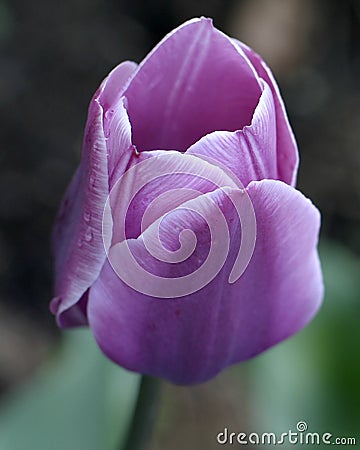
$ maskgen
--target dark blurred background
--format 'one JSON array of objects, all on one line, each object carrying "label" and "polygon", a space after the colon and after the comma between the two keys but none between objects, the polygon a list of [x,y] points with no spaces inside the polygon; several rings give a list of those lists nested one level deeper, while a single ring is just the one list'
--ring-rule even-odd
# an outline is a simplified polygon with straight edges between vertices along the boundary
[{"label": "dark blurred background", "polygon": [[[360,0],[125,0],[77,0],[58,2],[47,0],[0,0],[0,116],[1,130],[0,177],[0,396],[31,376],[48,357],[59,338],[59,333],[48,310],[48,302],[52,294],[52,272],[49,240],[54,217],[62,195],[78,163],[88,102],[102,79],[119,62],[129,59],[139,62],[164,35],[185,20],[200,15],[213,17],[216,26],[225,32],[244,41],[264,57],[277,77],[299,145],[301,159],[298,186],[322,211],[322,239],[339,244],[357,260],[360,254],[360,151]],[[180,410],[184,408],[203,417],[200,427],[211,428],[214,414],[230,414],[226,403],[214,394],[217,388],[201,387],[189,394],[167,387],[168,393]],[[231,398],[237,384],[221,384],[225,396]],[[359,341],[352,341],[352,357],[359,359]],[[351,310],[351,314],[359,314],[359,302]],[[184,439],[178,448],[192,448]],[[236,419],[243,420],[241,411]]]}]

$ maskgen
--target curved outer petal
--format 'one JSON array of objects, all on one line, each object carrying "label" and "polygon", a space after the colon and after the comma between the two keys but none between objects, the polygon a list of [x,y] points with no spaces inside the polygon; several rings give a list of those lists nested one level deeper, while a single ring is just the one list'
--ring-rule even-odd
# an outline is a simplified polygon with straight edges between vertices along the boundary
[{"label": "curved outer petal", "polygon": [[112,188],[116,182],[123,174],[132,163],[136,163],[135,152],[135,147],[132,143],[132,139],[131,126],[126,108],[125,107],[125,98],[121,96],[113,110],[109,110],[111,118],[107,118],[108,124],[108,129],[105,133],[108,156],[109,188]]},{"label": "curved outer petal", "polygon": [[263,85],[263,91],[258,104],[255,110],[251,125],[245,127],[241,130],[233,132],[223,131],[216,131],[205,136],[189,148],[185,153],[196,155],[200,157],[209,157],[215,160],[229,169],[237,176],[245,187],[249,182],[264,179],[280,179],[277,168],[276,116],[272,93],[267,83],[261,80]]},{"label": "curved outer petal", "polygon": [[234,42],[244,51],[256,70],[259,76],[267,82],[271,88],[274,98],[276,113],[278,158],[277,159],[279,179],[295,187],[299,160],[298,151],[296,141],[288,119],[284,103],[281,96],[278,86],[270,69],[257,53],[243,43],[234,39]]},{"label": "curved outer petal", "polygon": [[141,152],[135,163],[119,182],[115,189],[111,193],[111,206],[114,211],[113,226],[113,241],[118,242],[122,240],[119,236],[118,228],[123,228],[122,224],[125,218],[126,238],[137,238],[141,233],[141,220],[145,212],[151,203],[162,197],[161,205],[149,207],[148,223],[150,216],[152,222],[158,219],[159,217],[177,207],[188,199],[210,192],[222,186],[228,186],[237,187],[238,185],[230,179],[222,169],[215,165],[207,162],[196,156],[168,150],[164,151],[159,150]]},{"label": "curved outer petal", "polygon": [[217,130],[237,130],[250,123],[261,93],[261,87],[255,70],[242,50],[227,36],[214,28],[210,19],[201,18],[188,21],[164,38],[139,66],[124,95],[128,98],[128,110],[133,129],[134,143],[140,150],[169,149],[183,151],[207,133]]},{"label": "curved outer petal", "polygon": [[[81,163],[66,193],[56,220],[53,235],[53,246],[55,258],[55,296],[51,303],[50,308],[53,313],[57,315],[58,324],[63,327],[82,325],[87,324],[86,311],[87,291],[99,274],[105,259],[102,236],[102,218],[103,210],[109,191],[109,174],[108,151],[103,126],[104,112],[101,100],[107,108],[110,104],[110,99],[117,89],[121,95],[119,83],[125,84],[131,74],[135,69],[134,64],[126,62],[117,67],[103,82],[90,103],[83,144]],[[114,137],[125,136],[119,143],[117,160],[109,159],[110,166],[116,163],[119,167],[119,160],[123,157],[123,168],[132,156],[130,145],[125,139],[131,140],[131,131],[126,112],[124,108],[118,108],[116,115],[113,119]],[[130,150],[127,154],[123,155],[126,150]]]},{"label": "curved outer petal", "polygon": [[[215,279],[202,289],[189,296],[173,299],[157,299],[146,296],[130,288],[118,278],[108,263],[105,264],[100,276],[91,290],[88,306],[89,323],[102,350],[117,363],[131,370],[166,378],[178,384],[190,384],[204,381],[212,377],[228,365],[251,357],[298,331],[312,318],[319,306],[323,292],[321,273],[316,249],[319,226],[319,212],[302,194],[280,181],[265,180],[250,183],[247,190],[253,202],[257,219],[257,241],[254,254],[247,269],[240,279],[230,286],[227,281],[241,238],[240,226],[231,203],[224,196],[224,191],[218,190],[206,195],[212,197],[220,207],[228,221],[231,239],[229,258]],[[166,243],[168,248],[176,248],[178,241],[172,230],[175,224],[188,224],[198,234],[206,233],[202,222],[197,220],[185,210],[175,210],[163,220],[164,235],[169,237]],[[133,249],[149,272],[160,273],[167,278],[182,274],[180,266],[169,264],[167,269],[159,262],[147,257],[141,238],[129,241]],[[204,257],[205,249],[201,245],[196,256]],[[202,202],[205,195],[189,202]]]},{"label": "curved outer petal", "polygon": [[98,97],[101,104],[105,113],[112,108],[112,106],[118,102],[126,86],[135,72],[138,66],[135,62],[129,61],[124,61],[114,68],[104,80],[100,86],[99,93]]}]

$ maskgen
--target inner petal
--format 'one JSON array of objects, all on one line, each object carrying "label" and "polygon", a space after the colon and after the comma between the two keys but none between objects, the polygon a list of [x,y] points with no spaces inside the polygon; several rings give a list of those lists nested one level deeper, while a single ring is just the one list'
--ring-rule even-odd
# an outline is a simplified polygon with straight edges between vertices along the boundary
[{"label": "inner petal", "polygon": [[125,93],[128,100],[128,110],[133,132],[133,142],[139,150],[170,149],[184,151],[203,136],[216,130],[233,131],[241,129],[250,123],[261,93],[261,88],[258,77],[242,50],[236,47],[228,37],[214,28],[210,20],[202,18],[188,22],[166,37],[149,55],[140,65],[138,70]]}]

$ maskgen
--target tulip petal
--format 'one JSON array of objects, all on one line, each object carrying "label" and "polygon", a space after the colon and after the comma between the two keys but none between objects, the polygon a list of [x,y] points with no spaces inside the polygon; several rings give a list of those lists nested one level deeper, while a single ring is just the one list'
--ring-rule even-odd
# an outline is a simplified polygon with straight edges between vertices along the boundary
[{"label": "tulip petal", "polygon": [[[214,292],[210,293],[207,286],[205,296],[202,290],[191,295],[176,299],[167,299],[150,297],[131,288],[121,280],[113,270],[109,262],[106,262],[100,276],[91,289],[88,306],[88,314],[90,326],[98,343],[106,355],[125,368],[170,379],[178,383],[189,383],[194,382],[201,377],[205,380],[214,363],[219,371],[223,360],[223,354],[219,360],[208,358],[214,349],[212,343],[218,328],[213,328],[219,313],[220,303],[223,298],[220,284],[216,283]],[[173,250],[179,247],[179,228],[189,228],[195,232],[200,242],[199,248],[190,260],[188,267],[193,268],[206,257],[209,246],[208,228],[201,217],[194,215],[192,211],[179,207],[164,218],[161,236],[165,239],[164,246]],[[155,260],[147,254],[142,235],[137,239],[128,241],[131,249],[148,272],[170,278],[186,275],[186,264],[167,264],[164,271],[164,263]],[[185,203],[189,207],[196,206],[200,209],[205,198],[212,199],[222,210],[230,207],[222,204],[226,201],[226,192],[220,189]],[[150,227],[145,233],[152,234],[155,241],[157,240],[156,227]]]},{"label": "tulip petal", "polygon": [[80,305],[74,306],[84,295],[99,274],[106,256],[104,251],[101,232],[103,208],[109,191],[108,184],[107,154],[102,122],[103,110],[95,99],[90,106],[84,141],[84,145],[81,163],[67,191],[55,225],[53,237],[53,244],[55,256],[55,296],[51,308],[52,312],[57,315],[59,325],[65,327],[86,324],[87,320],[83,309]]},{"label": "tulip petal", "polygon": [[[119,242],[125,238],[137,238],[141,233],[142,225],[146,228],[151,223],[167,212],[175,208],[189,199],[194,198],[223,186],[239,187],[222,169],[195,156],[174,151],[158,151],[142,151],[137,159],[136,157],[133,164],[118,182],[110,196],[111,206],[114,211],[113,226],[113,242]],[[143,224],[141,221],[146,211],[147,217]]]},{"label": "tulip petal", "polygon": [[[217,203],[227,220],[230,236],[230,250],[228,259],[216,277],[202,289],[191,294],[172,299],[154,298],[132,289],[117,276],[110,264],[106,262],[100,276],[91,289],[88,306],[89,323],[99,345],[107,356],[128,369],[151,375],[163,377],[180,384],[192,384],[207,380],[229,365],[251,357],[298,331],[310,320],[318,308],[321,301],[323,290],[321,274],[316,248],[319,226],[319,214],[315,207],[299,192],[279,181],[264,180],[250,183],[247,190],[254,205],[257,221],[257,241],[254,254],[245,273],[233,284],[229,284],[228,279],[241,239],[240,225],[232,204],[228,199],[226,191],[220,189],[190,201],[186,205],[202,206],[205,198],[211,198]],[[162,221],[166,247],[173,250],[180,245],[175,229],[177,224],[193,229],[200,238],[200,247],[190,265],[191,270],[195,268],[196,258],[204,260],[209,241],[203,221],[195,218],[189,210],[178,208]],[[147,256],[141,236],[135,240],[128,240],[129,244],[149,273],[171,278],[184,275],[184,266],[157,262]],[[240,196],[241,191],[231,190]],[[150,226],[146,233],[153,231]]]},{"label": "tulip petal", "polygon": [[[99,274],[106,256],[104,251],[102,235],[102,222],[103,210],[109,191],[109,182],[125,170],[134,155],[131,140],[131,128],[121,95],[127,82],[137,67],[135,63],[127,61],[116,67],[102,83],[90,103],[84,139],[81,163],[64,197],[53,233],[53,244],[55,256],[55,296],[50,306],[51,311],[57,315],[58,324],[63,327],[69,327],[87,324],[86,309],[88,290]],[[104,121],[107,129],[108,137],[104,133]]]},{"label": "tulip petal", "polygon": [[108,156],[108,168],[110,180],[109,186],[112,187],[116,181],[126,169],[130,160],[134,155],[135,149],[132,143],[132,138],[131,127],[126,107],[126,100],[123,96],[124,90],[137,68],[137,64],[131,61],[125,61],[114,68],[102,83],[98,91],[95,95],[103,109],[103,124],[106,141]]},{"label": "tulip petal", "polygon": [[238,130],[251,123],[252,116],[261,94],[261,87],[256,72],[242,50],[235,45],[226,35],[214,28],[210,19],[201,18],[188,21],[168,35],[144,60],[140,65],[124,94],[128,100],[128,109],[133,131],[134,143],[139,150],[170,149],[184,151],[204,135],[216,130]]},{"label": "tulip petal", "polygon": [[105,113],[115,104],[117,103],[119,99],[122,95],[127,84],[136,70],[138,66],[135,62],[129,61],[124,61],[114,68],[104,80],[100,86],[98,98],[101,105]]},{"label": "tulip petal", "polygon": [[117,181],[132,163],[135,163],[135,148],[132,142],[132,137],[131,126],[126,108],[125,107],[125,97],[120,97],[114,107],[105,113],[105,121],[107,121],[107,125],[105,128],[106,143],[108,155],[109,185],[111,189]]},{"label": "tulip petal", "polygon": [[189,148],[186,153],[212,159],[223,165],[234,173],[245,187],[251,181],[266,179],[278,179],[279,176],[277,171],[276,124],[275,110],[273,98],[271,91],[267,83],[263,82],[264,88],[258,104],[255,110],[251,125],[245,127],[241,130],[235,132],[221,131],[216,131],[205,136]]},{"label": "tulip petal", "polygon": [[280,181],[264,180],[250,183],[247,190],[254,207],[257,223],[257,241],[252,259],[246,271],[236,284],[239,292],[231,292],[230,297],[239,299],[239,314],[243,314],[246,320],[241,320],[233,331],[239,340],[232,356],[233,363],[249,358],[290,336],[305,326],[312,318],[320,306],[324,291],[321,269],[317,251],[318,238],[320,223],[320,214],[316,207],[300,192]]},{"label": "tulip petal", "polygon": [[295,187],[299,160],[298,151],[296,141],[288,119],[285,106],[281,96],[279,88],[273,75],[270,69],[260,56],[249,47],[243,43],[234,39],[233,41],[242,49],[253,65],[260,77],[268,83],[273,93],[277,118],[276,120],[277,128],[278,166],[279,179]]}]

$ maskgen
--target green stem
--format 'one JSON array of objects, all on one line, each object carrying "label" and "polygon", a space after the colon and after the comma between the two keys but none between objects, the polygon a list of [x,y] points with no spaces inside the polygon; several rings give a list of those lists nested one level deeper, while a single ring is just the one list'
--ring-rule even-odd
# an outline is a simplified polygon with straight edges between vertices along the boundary
[{"label": "green stem", "polygon": [[148,446],[150,442],[151,432],[155,421],[157,409],[159,401],[160,380],[159,379],[147,376],[142,376],[136,405],[132,421],[123,450],[145,450]]}]

